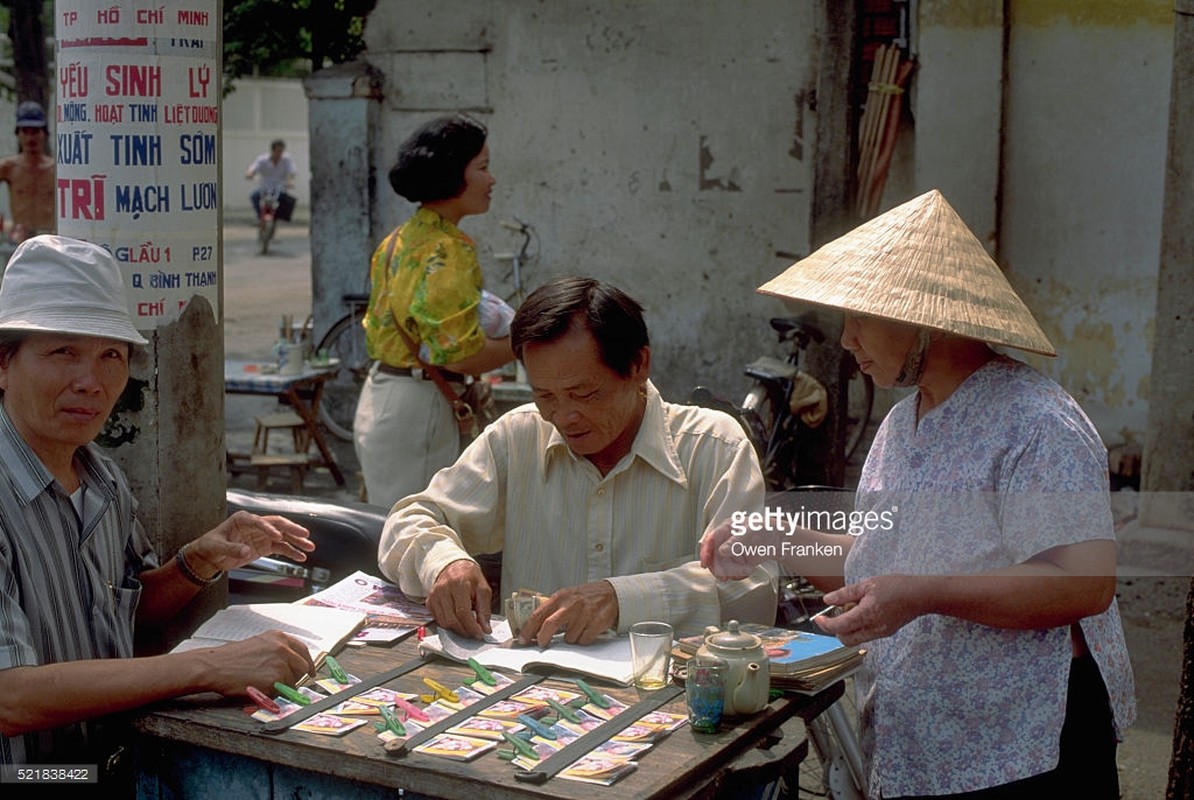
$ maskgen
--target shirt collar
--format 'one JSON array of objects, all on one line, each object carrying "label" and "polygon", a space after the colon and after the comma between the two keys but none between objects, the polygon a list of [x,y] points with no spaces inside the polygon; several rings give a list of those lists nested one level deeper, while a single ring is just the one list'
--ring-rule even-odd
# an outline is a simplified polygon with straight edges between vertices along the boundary
[{"label": "shirt collar", "polygon": [[[6,465],[22,502],[28,504],[54,483],[55,478],[32,450],[14,426],[6,411],[0,402],[0,460]],[[81,466],[81,479],[93,488],[101,488],[106,496],[111,493],[89,445],[77,450],[76,455]]]},{"label": "shirt collar", "polygon": [[[687,476],[682,468],[673,438],[667,424],[667,414],[661,396],[652,382],[648,380],[646,384],[647,400],[643,419],[629,453],[620,460],[602,480],[607,480],[628,469],[636,459],[640,459],[663,476],[682,486],[687,485]],[[571,458],[574,462],[584,459],[569,448],[566,441],[555,427],[551,428],[542,465],[544,481],[550,464],[561,458]]]}]

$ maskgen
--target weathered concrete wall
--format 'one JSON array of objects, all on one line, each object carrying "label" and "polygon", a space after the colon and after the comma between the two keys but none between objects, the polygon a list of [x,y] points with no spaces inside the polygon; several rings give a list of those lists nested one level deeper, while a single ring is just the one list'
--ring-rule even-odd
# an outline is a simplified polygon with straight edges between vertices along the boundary
[{"label": "weathered concrete wall", "polygon": [[1126,427],[1139,439],[1145,429],[1158,264],[1173,33],[1172,4],[1166,0],[1090,3],[1090,17],[1038,12],[1029,3],[1017,4],[1013,18],[1007,132],[1008,141],[1001,250],[1013,281],[1038,316],[1062,357],[1042,367],[1061,382],[1089,410],[1107,440]]},{"label": "weathered concrete wall", "polygon": [[455,0],[429,5],[409,0],[380,0],[367,25],[368,60],[385,75],[385,95],[375,151],[380,171],[374,242],[413,211],[383,180],[401,139],[431,115],[458,110],[471,112],[490,126],[491,169],[498,180],[490,213],[465,220],[462,227],[477,239],[488,285],[509,293],[508,267],[493,256],[511,249],[518,238],[499,223],[516,217],[535,226],[540,258],[525,271],[530,288],[556,275],[585,274],[611,280],[645,303],[654,340],[653,373],[666,395],[679,398],[700,382],[735,392],[744,385],[740,366],[770,344],[766,316],[785,311],[779,303],[756,296],[753,289],[808,251],[808,213],[814,143],[809,91],[812,84],[812,9],[806,4],[761,0],[740,4],[714,1],[539,3],[511,0],[481,4]]},{"label": "weathered concrete wall", "polygon": [[1099,0],[1080,4],[1015,0],[1005,21],[997,4],[973,1],[920,0],[915,41],[919,65],[913,80],[911,143],[904,143],[884,202],[888,206],[928,188],[939,187],[980,238],[986,241],[1060,353],[1058,359],[1028,358],[1033,364],[1059,381],[1083,404],[1108,442],[1122,441],[1124,428],[1139,443],[1145,428],[1155,301],[1173,26],[1172,5],[1168,0]]},{"label": "weathered concrete wall", "polygon": [[[509,268],[492,258],[517,240],[499,221],[517,217],[534,225],[541,239],[540,257],[527,274],[532,284],[559,274],[588,273],[616,281],[647,301],[655,334],[657,376],[673,397],[699,381],[733,390],[740,365],[765,342],[764,318],[784,307],[753,295],[753,288],[809,249],[808,216],[815,146],[808,88],[815,85],[813,10],[803,4],[694,2],[546,4],[515,0],[478,4],[454,0],[431,7],[409,0],[380,0],[367,28],[368,58],[387,78],[376,153],[381,180],[373,230],[374,242],[412,211],[383,184],[399,139],[432,114],[467,109],[491,126],[492,167],[499,181],[491,213],[463,224],[478,239],[488,280],[501,288]],[[1028,358],[1080,399],[1108,441],[1144,434],[1150,369],[1173,22],[1169,0],[1095,0],[1080,4],[1019,0],[1006,5],[979,0],[920,0],[912,36],[918,64],[884,202],[887,208],[930,188],[940,188],[994,253],[1061,353],[1057,359]]]}]

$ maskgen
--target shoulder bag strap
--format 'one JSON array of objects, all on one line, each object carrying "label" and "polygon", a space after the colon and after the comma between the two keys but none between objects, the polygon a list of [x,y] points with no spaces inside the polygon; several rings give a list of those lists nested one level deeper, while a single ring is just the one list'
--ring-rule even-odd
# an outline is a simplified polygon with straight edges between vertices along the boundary
[{"label": "shoulder bag strap", "polygon": [[[423,371],[430,376],[451,407],[458,422],[468,420],[474,416],[474,411],[465,401],[461,399],[451,387],[439,368],[424,361],[419,355],[418,347],[403,324],[399,322],[396,327],[406,344],[409,350]],[[391,234],[385,256],[385,268],[388,269],[396,244],[398,233],[397,229]]]}]

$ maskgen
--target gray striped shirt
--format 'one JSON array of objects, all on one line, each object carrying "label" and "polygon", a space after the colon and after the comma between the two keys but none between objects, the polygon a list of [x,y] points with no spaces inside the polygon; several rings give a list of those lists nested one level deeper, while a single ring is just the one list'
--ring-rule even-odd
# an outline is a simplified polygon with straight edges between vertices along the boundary
[{"label": "gray striped shirt", "polygon": [[[93,444],[79,449],[76,456],[84,489],[83,515],[78,514],[69,496],[21,437],[0,405],[0,669],[87,659],[132,657],[134,617],[140,594],[139,573],[159,564],[135,512],[137,507],[126,478],[116,465]],[[0,737],[0,764],[68,762],[89,763],[83,759],[103,742],[88,742],[91,726],[81,724],[13,737]]]}]

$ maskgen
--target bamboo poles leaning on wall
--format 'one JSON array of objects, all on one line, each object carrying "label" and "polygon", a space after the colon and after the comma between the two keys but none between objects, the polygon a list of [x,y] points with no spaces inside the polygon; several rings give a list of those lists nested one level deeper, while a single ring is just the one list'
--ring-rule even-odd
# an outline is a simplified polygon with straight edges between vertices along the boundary
[{"label": "bamboo poles leaning on wall", "polygon": [[899,125],[899,119],[904,88],[913,69],[913,62],[900,58],[901,52],[896,45],[881,45],[876,51],[866,104],[860,123],[856,212],[861,219],[868,219],[878,211]]}]

